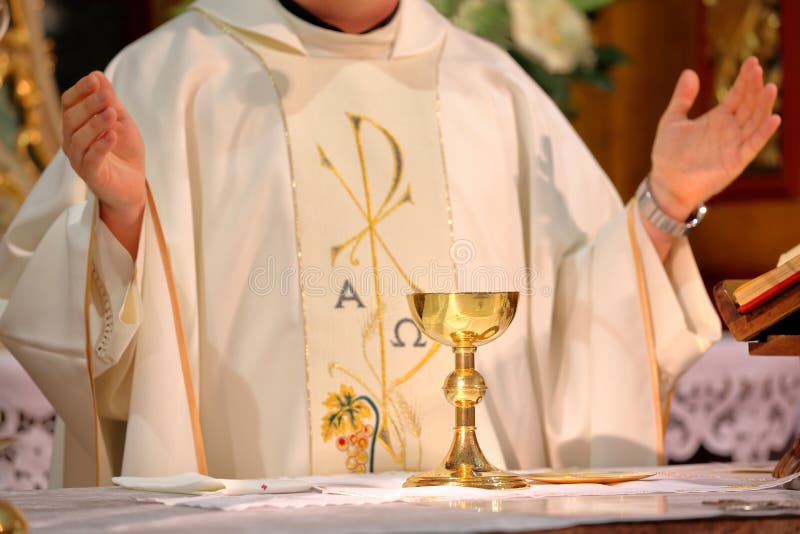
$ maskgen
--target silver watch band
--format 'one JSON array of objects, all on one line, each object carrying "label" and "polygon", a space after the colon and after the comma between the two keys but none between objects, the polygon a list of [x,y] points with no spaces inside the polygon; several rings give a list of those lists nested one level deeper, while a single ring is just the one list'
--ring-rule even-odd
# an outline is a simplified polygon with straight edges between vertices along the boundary
[{"label": "silver watch band", "polygon": [[662,211],[654,199],[650,188],[649,177],[643,180],[638,189],[636,195],[639,210],[644,217],[661,231],[675,237],[680,237],[686,235],[692,230],[699,225],[707,213],[707,209],[704,203],[701,203],[689,217],[686,221],[680,222],[672,218]]}]

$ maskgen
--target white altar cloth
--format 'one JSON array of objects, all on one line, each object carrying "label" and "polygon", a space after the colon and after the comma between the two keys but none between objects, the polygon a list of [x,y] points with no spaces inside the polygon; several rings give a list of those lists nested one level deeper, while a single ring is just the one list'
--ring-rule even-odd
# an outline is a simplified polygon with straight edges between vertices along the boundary
[{"label": "white altar cloth", "polygon": [[350,505],[383,504],[395,502],[430,503],[481,501],[502,501],[514,499],[538,499],[549,497],[621,496],[626,495],[698,493],[732,493],[784,487],[800,476],[796,474],[780,479],[773,479],[770,473],[772,466],[751,466],[728,464],[702,464],[665,467],[655,469],[656,475],[643,480],[608,485],[600,484],[550,484],[534,483],[528,489],[495,491],[460,487],[429,487],[407,488],[401,486],[410,474],[401,472],[391,473],[298,478],[293,480],[306,483],[315,490],[310,492],[283,494],[226,495],[219,492],[211,492],[207,495],[175,496],[153,496],[143,492],[137,492],[138,498],[146,502],[156,502],[167,505],[231,511],[241,511],[256,508],[295,508]]},{"label": "white altar cloth", "polygon": [[42,489],[48,486],[48,472],[53,444],[52,434],[55,421],[55,415],[49,402],[22,368],[4,348],[0,345],[0,438],[11,438],[15,440],[8,446],[0,449],[0,492],[7,489]]},{"label": "white altar cloth", "polygon": [[749,356],[747,344],[735,340],[729,332],[725,332],[722,338],[701,358],[678,379],[672,403],[669,424],[666,432],[664,448],[667,461],[688,462],[701,446],[717,456],[730,457],[733,462],[763,462],[782,452],[800,430],[800,358]]},{"label": "white altar cloth", "polygon": [[393,503],[377,505],[321,507],[299,509],[257,508],[234,513],[178,506],[172,507],[138,501],[135,492],[118,488],[102,487],[38,491],[11,492],[1,495],[20,507],[27,516],[32,531],[41,534],[91,534],[99,532],[146,532],[150,533],[201,532],[252,533],[268,532],[337,534],[341,533],[492,532],[529,531],[564,528],[579,525],[642,521],[666,521],[728,517],[742,518],[787,515],[800,517],[800,492],[774,489],[737,492],[734,498],[748,502],[780,502],[788,507],[781,510],[748,512],[724,510],[712,502],[731,498],[732,493],[687,493],[664,495],[644,495],[577,497],[550,497],[531,499],[411,503]]}]

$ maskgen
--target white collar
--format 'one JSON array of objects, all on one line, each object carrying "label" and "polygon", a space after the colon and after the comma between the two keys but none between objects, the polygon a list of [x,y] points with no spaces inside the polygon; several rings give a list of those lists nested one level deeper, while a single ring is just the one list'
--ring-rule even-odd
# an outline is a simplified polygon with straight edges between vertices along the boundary
[{"label": "white collar", "polygon": [[[275,41],[301,55],[309,55],[300,38],[285,16],[284,11],[275,0],[197,0],[191,5],[239,30]],[[425,0],[401,0],[401,4],[396,16],[397,33],[391,55],[392,59],[417,55],[437,45],[447,29],[449,22],[442,16]],[[356,38],[363,37],[369,39],[370,34],[351,36]]]},{"label": "white collar", "polygon": [[312,56],[334,57],[368,59],[386,59],[391,57],[392,48],[398,32],[400,15],[399,10],[388,24],[364,34],[350,34],[320,27],[304,20],[287,11],[282,5],[278,4],[280,10],[292,29],[299,38],[307,53]]}]

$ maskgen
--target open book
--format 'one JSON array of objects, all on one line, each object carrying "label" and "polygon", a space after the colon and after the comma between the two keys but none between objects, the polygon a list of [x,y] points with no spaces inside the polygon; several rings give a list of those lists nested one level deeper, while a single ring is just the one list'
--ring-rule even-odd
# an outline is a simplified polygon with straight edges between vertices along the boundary
[{"label": "open book", "polygon": [[788,252],[781,256],[777,267],[737,287],[732,293],[738,307],[739,313],[748,313],[758,308],[800,282],[800,244]]}]

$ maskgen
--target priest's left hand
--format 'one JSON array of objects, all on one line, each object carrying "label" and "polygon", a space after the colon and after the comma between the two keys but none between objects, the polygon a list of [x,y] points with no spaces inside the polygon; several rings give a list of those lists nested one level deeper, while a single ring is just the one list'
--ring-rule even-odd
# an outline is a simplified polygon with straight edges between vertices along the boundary
[{"label": "priest's left hand", "polygon": [[652,166],[650,184],[654,199],[662,210],[676,220],[686,220],[700,202],[704,202],[724,189],[737,178],[761,150],[780,125],[780,117],[772,113],[778,90],[774,84],[764,84],[762,68],[755,57],[750,57],[742,66],[733,86],[720,104],[695,120],[687,117],[698,95],[700,87],[699,78],[694,71],[686,70],[681,75],[667,109],[660,120],[652,152]]}]

